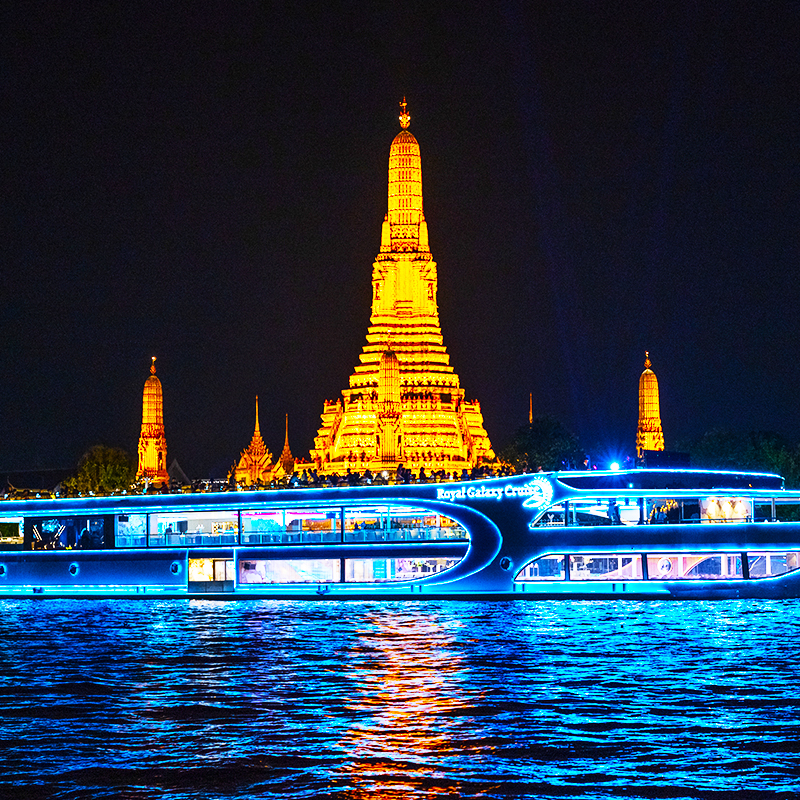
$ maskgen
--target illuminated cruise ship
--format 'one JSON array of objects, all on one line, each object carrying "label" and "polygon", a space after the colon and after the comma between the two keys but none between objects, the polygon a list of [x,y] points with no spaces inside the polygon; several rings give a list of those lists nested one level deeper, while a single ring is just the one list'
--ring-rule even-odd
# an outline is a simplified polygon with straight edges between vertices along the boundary
[{"label": "illuminated cruise ship", "polygon": [[735,598],[800,596],[800,523],[779,521],[789,505],[800,506],[800,492],[788,492],[777,475],[721,471],[641,470],[542,473],[466,482],[168,495],[138,495],[0,502],[0,597],[158,597],[347,599],[352,598],[558,598]]}]

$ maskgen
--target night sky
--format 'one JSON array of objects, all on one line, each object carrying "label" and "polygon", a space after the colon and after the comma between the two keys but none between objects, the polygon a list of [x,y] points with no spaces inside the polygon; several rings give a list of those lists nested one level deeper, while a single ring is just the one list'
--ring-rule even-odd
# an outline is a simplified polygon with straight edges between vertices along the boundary
[{"label": "night sky", "polygon": [[607,3],[603,2],[418,3],[344,4],[303,11],[294,3],[207,3],[12,3],[0,16],[2,108],[2,356],[0,469],[70,467],[94,443],[137,449],[143,386],[153,354],[163,386],[168,449],[191,478],[223,474],[252,438],[255,394],[260,396],[262,433],[274,455],[282,450],[284,413],[290,414],[290,444],[296,457],[309,454],[325,399],[338,396],[358,360],[369,321],[372,269],[386,206],[388,154],[404,94],[422,153],[424,206],[439,277],[438,297],[444,340],[468,397],[481,400],[486,429],[498,450],[527,419],[531,391],[535,413],[553,413],[587,441],[632,451],[636,431],[638,378],[648,349],[659,380],[666,447],[716,426],[800,436],[799,233],[800,5],[780,2]]}]

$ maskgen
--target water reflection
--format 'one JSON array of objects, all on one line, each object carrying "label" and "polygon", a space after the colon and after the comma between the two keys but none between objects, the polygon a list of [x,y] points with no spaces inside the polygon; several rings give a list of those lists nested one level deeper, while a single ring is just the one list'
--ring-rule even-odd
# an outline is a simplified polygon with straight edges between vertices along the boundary
[{"label": "water reflection", "polygon": [[349,707],[355,720],[340,739],[340,747],[350,756],[337,771],[347,798],[395,798],[424,788],[427,795],[451,794],[451,782],[444,779],[442,761],[452,753],[454,721],[465,703],[462,691],[463,663],[455,645],[456,634],[462,626],[461,620],[430,613],[430,609],[401,607],[387,611],[386,607],[371,609],[361,617],[356,632],[357,639],[346,655],[344,669],[359,677]]}]

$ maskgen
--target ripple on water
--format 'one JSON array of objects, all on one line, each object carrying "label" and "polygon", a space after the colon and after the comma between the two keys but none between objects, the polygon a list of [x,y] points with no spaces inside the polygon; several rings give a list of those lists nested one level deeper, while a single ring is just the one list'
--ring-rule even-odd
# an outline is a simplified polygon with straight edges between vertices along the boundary
[{"label": "ripple on water", "polygon": [[800,601],[650,602],[391,602],[35,601],[1,601],[4,634],[0,646],[0,794],[25,788],[41,797],[205,798],[210,796],[267,797],[397,798],[416,793],[427,796],[630,798],[787,798],[800,792],[800,645],[796,636]]}]

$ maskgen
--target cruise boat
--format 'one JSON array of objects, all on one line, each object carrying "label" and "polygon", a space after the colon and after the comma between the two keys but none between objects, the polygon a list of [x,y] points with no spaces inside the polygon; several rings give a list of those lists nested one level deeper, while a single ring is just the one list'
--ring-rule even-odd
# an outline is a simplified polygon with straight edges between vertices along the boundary
[{"label": "cruise boat", "polygon": [[800,510],[800,492],[787,491],[780,475],[704,470],[637,469],[629,471],[554,472],[463,482],[183,494],[110,496],[0,502],[0,597],[67,597],[306,598],[310,599],[399,598],[575,599],[582,598],[779,598],[800,596],[800,523],[787,520]]}]

